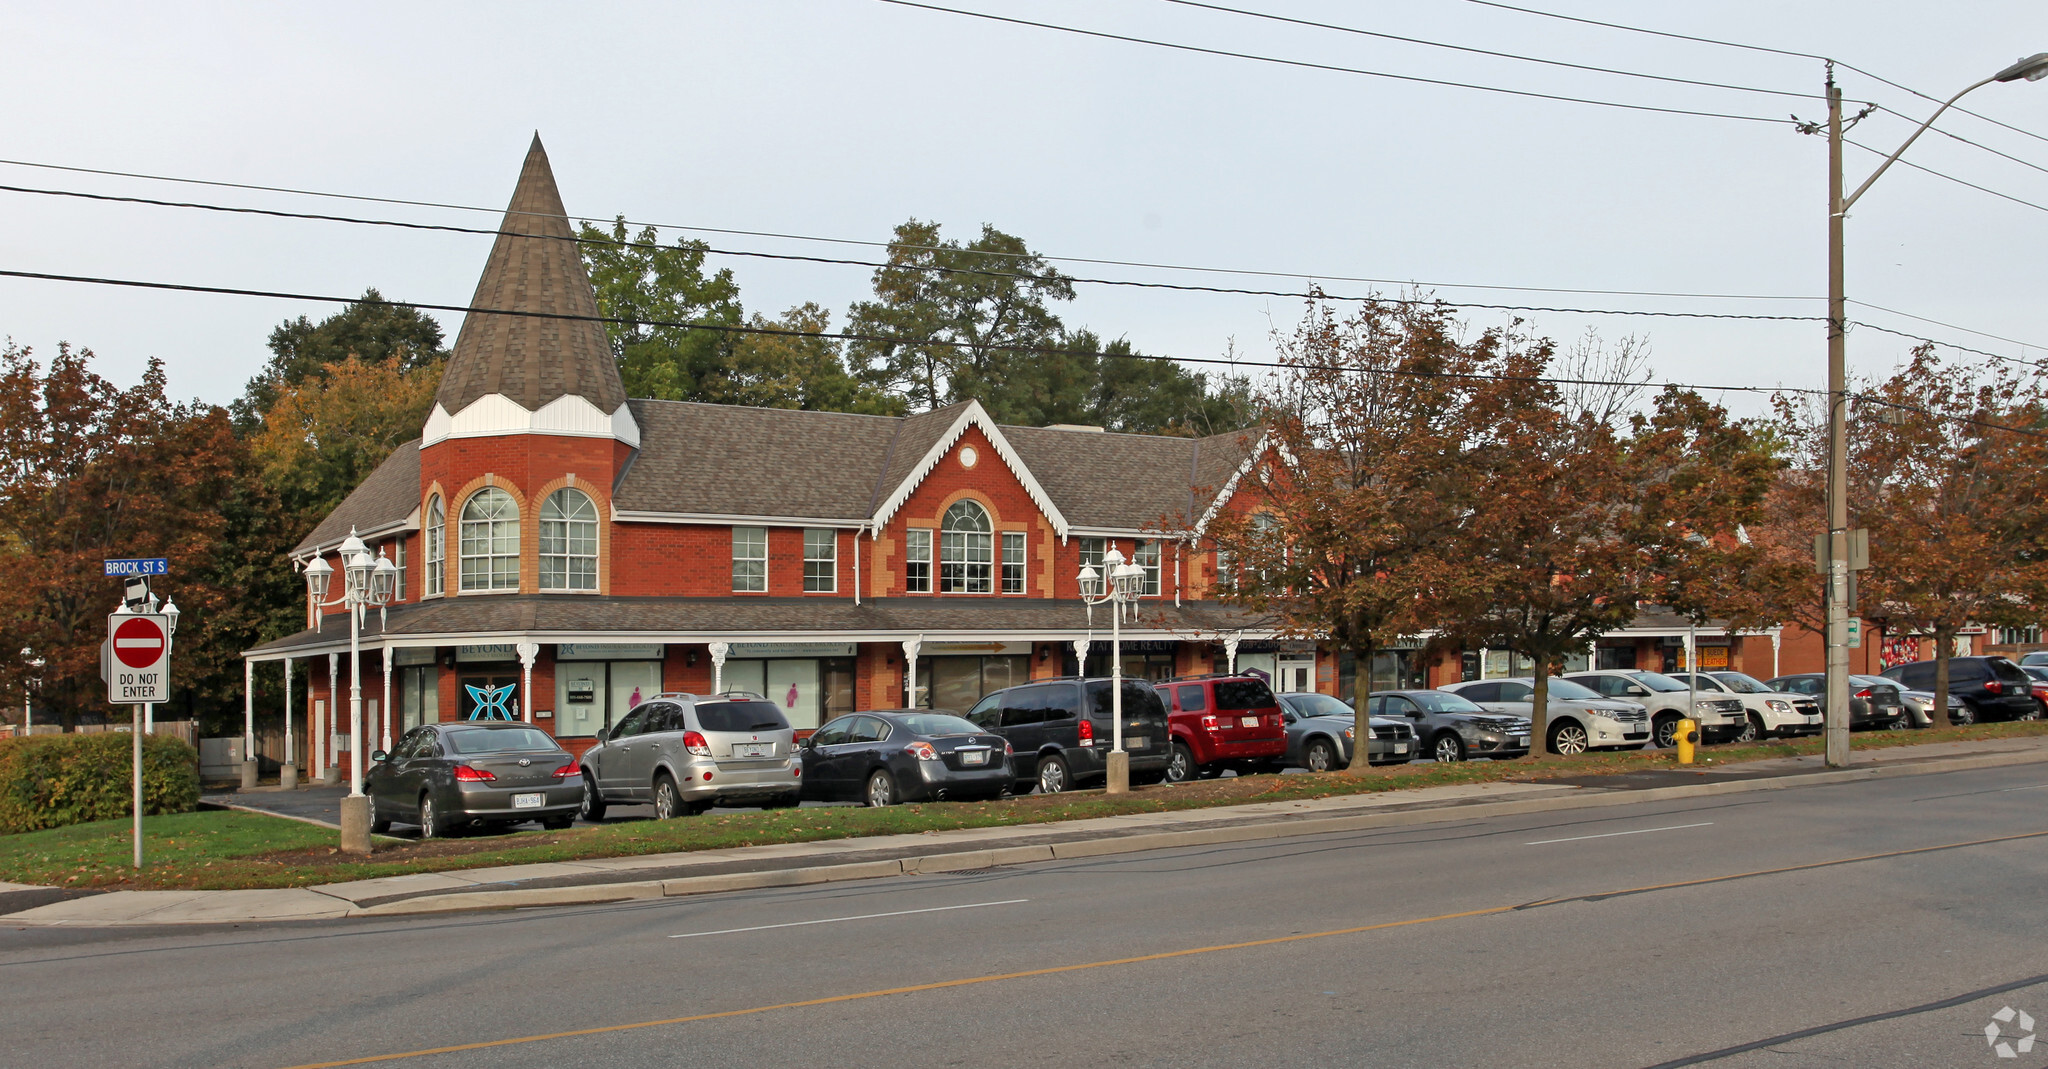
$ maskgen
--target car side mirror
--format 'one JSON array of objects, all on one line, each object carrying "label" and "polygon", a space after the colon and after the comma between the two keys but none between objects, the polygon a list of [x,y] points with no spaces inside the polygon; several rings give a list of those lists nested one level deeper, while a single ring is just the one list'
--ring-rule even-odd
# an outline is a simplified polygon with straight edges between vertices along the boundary
[{"label": "car side mirror", "polygon": [[815,742],[815,736],[807,736],[798,743],[799,749],[809,750],[814,748]]},{"label": "car side mirror", "polygon": [[1283,722],[1289,724],[1297,722],[1297,715],[1290,711],[1283,711]]},{"label": "car side mirror", "polygon": [[1635,685],[1631,685],[1626,693],[1632,697],[1641,697],[1648,696],[1650,692],[1646,688]]},{"label": "car side mirror", "polygon": [[372,761],[378,763],[386,762],[390,759],[390,755],[382,750],[374,750],[370,756]]}]

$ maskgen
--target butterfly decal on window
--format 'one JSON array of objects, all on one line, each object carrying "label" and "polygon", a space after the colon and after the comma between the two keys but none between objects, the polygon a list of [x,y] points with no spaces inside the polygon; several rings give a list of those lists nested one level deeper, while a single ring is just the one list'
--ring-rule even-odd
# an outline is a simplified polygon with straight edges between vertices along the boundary
[{"label": "butterfly decal on window", "polygon": [[516,684],[507,684],[499,687],[464,685],[474,704],[468,718],[472,720],[489,719],[516,720],[512,707]]}]

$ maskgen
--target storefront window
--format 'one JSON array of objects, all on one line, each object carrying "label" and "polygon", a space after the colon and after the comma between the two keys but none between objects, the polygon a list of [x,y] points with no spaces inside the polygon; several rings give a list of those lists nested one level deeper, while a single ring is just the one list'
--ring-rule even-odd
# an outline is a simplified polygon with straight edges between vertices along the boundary
[{"label": "storefront window", "polygon": [[[1372,686],[1374,692],[1409,689],[1426,689],[1425,666],[1417,650],[1404,649],[1378,652],[1374,655]],[[1356,677],[1356,656],[1349,652],[1340,652],[1338,657],[1339,697],[1349,701],[1355,693]]]},{"label": "storefront window", "polygon": [[726,690],[741,690],[762,695],[777,706],[795,729],[813,729],[826,719],[854,710],[854,658],[829,658],[730,659],[724,666],[722,683]]},{"label": "storefront window", "polygon": [[966,712],[987,694],[1030,681],[1030,659],[1029,655],[1003,655],[971,656],[937,656],[921,658],[918,664],[919,707]]},{"label": "storefront window", "polygon": [[[419,665],[399,666],[396,671],[401,732],[439,721],[438,698],[438,667],[431,663]],[[427,650],[429,658],[433,651]]]}]

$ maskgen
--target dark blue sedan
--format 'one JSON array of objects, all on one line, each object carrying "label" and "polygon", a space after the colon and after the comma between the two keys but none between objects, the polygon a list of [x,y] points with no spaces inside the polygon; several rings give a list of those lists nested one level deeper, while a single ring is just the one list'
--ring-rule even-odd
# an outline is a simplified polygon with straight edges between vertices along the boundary
[{"label": "dark blue sedan", "polygon": [[902,801],[992,798],[1008,792],[1015,780],[1010,747],[1003,737],[983,731],[971,722],[945,711],[904,710],[848,714],[826,723],[801,744],[803,799],[823,801],[852,800],[879,807]]}]

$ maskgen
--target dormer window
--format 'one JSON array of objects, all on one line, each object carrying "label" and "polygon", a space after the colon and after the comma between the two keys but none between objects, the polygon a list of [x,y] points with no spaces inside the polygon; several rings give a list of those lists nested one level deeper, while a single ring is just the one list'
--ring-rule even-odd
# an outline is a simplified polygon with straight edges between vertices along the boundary
[{"label": "dormer window", "polygon": [[952,504],[943,517],[940,536],[940,593],[988,594],[992,592],[993,554],[991,521],[985,509],[970,499]]}]

